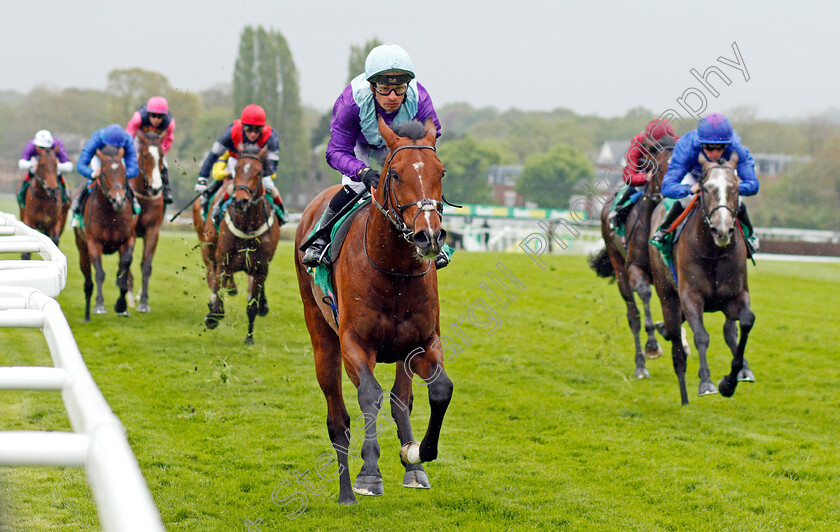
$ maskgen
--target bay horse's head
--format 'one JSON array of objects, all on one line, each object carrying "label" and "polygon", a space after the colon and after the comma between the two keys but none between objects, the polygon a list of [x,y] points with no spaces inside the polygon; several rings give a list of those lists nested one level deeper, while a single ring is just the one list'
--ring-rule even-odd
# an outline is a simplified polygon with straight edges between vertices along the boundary
[{"label": "bay horse's head", "polygon": [[267,150],[267,145],[261,149],[255,148],[251,149],[240,147],[237,162],[235,167],[233,197],[232,205],[234,209],[243,210],[263,197],[265,192],[262,183],[264,160]]},{"label": "bay horse's head", "polygon": [[390,151],[384,165],[375,199],[381,203],[380,208],[408,242],[415,245],[418,254],[425,259],[432,259],[438,255],[446,237],[446,232],[442,227],[443,204],[442,181],[445,169],[435,152],[436,126],[430,118],[424,125],[417,121],[411,121],[395,126],[392,131],[380,117],[379,130]]},{"label": "bay horse's head", "polygon": [[124,149],[111,146],[106,146],[96,151],[96,155],[100,160],[101,164],[99,174],[96,179],[97,185],[107,200],[114,211],[121,211],[127,200],[126,181],[126,169],[123,161]]},{"label": "bay horse's head", "polygon": [[162,189],[163,151],[161,144],[163,136],[153,132],[138,131],[137,138],[139,142],[138,153],[138,162],[139,174],[142,178],[145,184],[145,189],[158,190]]},{"label": "bay horse's head", "polygon": [[57,166],[56,152],[57,148],[45,148],[36,146],[36,150],[38,155],[38,161],[35,173],[35,180],[36,186],[42,190],[47,199],[55,199],[59,197],[59,190]]},{"label": "bay horse's head", "polygon": [[739,198],[739,179],[735,172],[738,161],[738,154],[733,152],[730,161],[722,160],[715,162],[708,161],[702,152],[698,159],[703,170],[703,177],[701,181],[700,198],[703,210],[704,222],[709,228],[715,243],[718,247],[727,247],[734,237],[736,216]]}]

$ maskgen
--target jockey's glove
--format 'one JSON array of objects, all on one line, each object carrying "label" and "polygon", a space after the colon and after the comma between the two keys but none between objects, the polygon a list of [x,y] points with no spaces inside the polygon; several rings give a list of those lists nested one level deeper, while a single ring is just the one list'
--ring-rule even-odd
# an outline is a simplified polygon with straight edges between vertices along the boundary
[{"label": "jockey's glove", "polygon": [[207,178],[203,177],[199,177],[197,182],[193,190],[197,193],[203,193],[206,191],[207,187]]},{"label": "jockey's glove", "polygon": [[359,171],[358,175],[367,188],[374,187],[375,189],[378,185],[380,176],[380,172],[376,170],[369,167],[366,167]]}]

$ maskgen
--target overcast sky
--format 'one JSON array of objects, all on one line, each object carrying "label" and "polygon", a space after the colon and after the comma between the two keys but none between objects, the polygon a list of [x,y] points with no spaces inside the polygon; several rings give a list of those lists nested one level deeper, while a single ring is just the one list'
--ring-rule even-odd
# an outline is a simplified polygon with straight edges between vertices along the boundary
[{"label": "overcast sky", "polygon": [[[402,45],[412,56],[418,80],[427,87],[436,105],[466,101],[474,107],[493,106],[499,109],[549,110],[561,107],[605,117],[620,115],[641,105],[658,114],[672,108],[686,118],[688,114],[677,100],[685,95],[685,106],[708,113],[748,105],[767,118],[810,116],[840,104],[840,2],[742,1],[697,1],[571,2],[559,0],[392,0],[388,1],[186,0],[103,1],[39,0],[32,2],[5,2],[0,40],[0,88],[26,92],[40,84],[59,89],[71,87],[105,89],[108,71],[136,67],[161,73],[178,89],[196,91],[231,80],[241,30],[247,25],[260,25],[280,31],[289,43],[299,74],[302,102],[321,110],[329,109],[345,84],[350,46],[362,44],[373,37]],[[691,75],[691,68],[702,74],[716,65],[731,84],[709,71],[710,91]],[[719,61],[719,57],[738,63],[732,44],[736,42],[745,72]]]}]

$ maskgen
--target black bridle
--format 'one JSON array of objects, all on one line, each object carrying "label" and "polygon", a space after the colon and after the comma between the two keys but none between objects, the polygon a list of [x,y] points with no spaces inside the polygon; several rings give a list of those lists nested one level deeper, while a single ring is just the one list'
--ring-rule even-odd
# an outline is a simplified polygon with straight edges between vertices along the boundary
[{"label": "black bridle", "polygon": [[411,223],[413,228],[418,216],[423,212],[434,211],[443,220],[443,203],[457,208],[462,207],[448,201],[442,194],[442,200],[426,198],[410,203],[400,204],[393,189],[392,180],[396,174],[392,168],[391,163],[395,155],[403,149],[429,149],[436,151],[434,146],[424,145],[406,145],[393,150],[385,161],[383,168],[387,167],[384,183],[384,194],[385,198],[384,205],[380,205],[374,196],[371,201],[395,227],[400,234],[408,243],[413,244],[414,230],[407,225],[404,220],[404,213],[409,207],[418,206],[418,211]]},{"label": "black bridle", "polygon": [[703,211],[703,218],[704,222],[708,227],[712,226],[711,218],[716,210],[721,209],[725,209],[730,212],[734,220],[738,218],[735,210],[724,204],[715,206],[708,212],[706,212],[704,197],[707,190],[705,187],[705,183],[711,170],[715,169],[722,168],[734,173],[733,167],[717,164],[707,168],[704,173],[700,181],[700,198],[701,208]]},{"label": "black bridle", "polygon": [[[246,185],[242,184],[235,185],[233,189],[234,194],[238,190],[245,190],[248,194],[248,200],[245,205],[247,207],[262,199],[265,192],[264,188],[262,184],[262,180],[258,177],[257,185],[254,189]],[[249,154],[240,154],[237,160],[250,159],[259,161],[262,167],[264,163],[262,158],[255,154]]]}]

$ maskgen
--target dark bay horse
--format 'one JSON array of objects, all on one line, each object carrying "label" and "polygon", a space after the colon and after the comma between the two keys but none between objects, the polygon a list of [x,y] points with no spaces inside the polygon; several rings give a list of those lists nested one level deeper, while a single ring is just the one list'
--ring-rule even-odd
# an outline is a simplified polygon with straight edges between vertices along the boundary
[{"label": "dark bay horse", "polygon": [[[750,306],[746,267],[747,251],[743,235],[736,222],[739,197],[739,180],[735,173],[737,154],[729,162],[709,163],[701,153],[700,160],[704,173],[699,194],[700,207],[689,216],[681,236],[675,244],[673,255],[678,284],[654,247],[650,245],[650,252],[654,281],[662,306],[664,322],[661,332],[666,339],[671,340],[673,363],[679,382],[682,404],[688,404],[685,379],[686,355],[680,340],[680,327],[684,318],[693,330],[695,343],[699,357],[699,396],[713,394],[718,391],[712,383],[706,357],[710,337],[703,324],[703,312],[722,311],[726,317],[723,329],[724,338],[733,355],[730,373],[719,380],[718,387],[721,394],[729,398],[734,394],[738,381],[755,381],[744,357],[746,343],[755,318]],[[664,207],[659,206],[654,213],[650,227],[656,228],[665,216]],[[740,341],[736,326],[735,321],[740,322]]]},{"label": "dark bay horse", "polygon": [[135,238],[134,227],[135,221],[131,202],[127,196],[126,171],[122,158],[125,150],[108,146],[96,152],[101,162],[100,172],[95,181],[95,189],[86,201],[83,214],[83,225],[75,228],[76,244],[79,251],[80,266],[85,279],[84,287],[86,300],[85,322],[90,322],[90,302],[94,284],[91,279],[91,263],[96,271],[97,296],[94,314],[102,314],[106,312],[102,291],[105,275],[102,263],[103,254],[119,253],[119,263],[117,282],[120,292],[114,308],[118,315],[128,316],[126,297],[127,292]]},{"label": "dark bay horse", "polygon": [[[651,213],[661,200],[660,191],[663,177],[667,170],[674,143],[670,137],[664,137],[662,147],[656,154],[653,162],[651,180],[645,185],[643,195],[632,207],[625,223],[625,235],[626,248],[619,235],[610,226],[608,219],[612,201],[605,202],[601,214],[601,229],[606,248],[590,259],[590,265],[599,276],[613,278],[617,281],[619,290],[626,304],[628,321],[635,341],[635,378],[649,378],[650,374],[645,365],[645,358],[658,358],[662,352],[655,336],[655,328],[652,318],[650,307],[652,276],[650,266],[648,246]],[[640,338],[641,323],[639,311],[635,300],[634,291],[642,301],[645,317],[644,327],[648,337],[643,353]]]},{"label": "dark bay horse", "polygon": [[232,279],[235,272],[242,271],[249,275],[249,294],[247,303],[248,331],[245,342],[253,345],[254,322],[257,315],[266,316],[269,310],[265,294],[265,282],[268,275],[270,261],[273,257],[279,238],[280,223],[266,197],[262,182],[264,158],[267,151],[265,147],[257,153],[240,151],[233,180],[233,193],[232,200],[219,225],[218,234],[214,229],[211,215],[207,217],[205,235],[212,239],[208,248],[214,251],[209,257],[213,267],[208,269],[208,279],[212,291],[209,304],[209,311],[205,319],[206,327],[213,330],[224,315],[223,301],[218,294],[227,279]]},{"label": "dark bay horse", "polygon": [[[161,145],[162,135],[138,131],[137,136],[139,147],[137,151],[139,172],[138,176],[130,180],[132,190],[141,208],[141,213],[136,217],[135,236],[143,239],[143,256],[141,264],[142,286],[138,296],[140,301],[136,309],[140,312],[150,312],[148,301],[148,286],[152,271],[152,263],[159,237],[165,209],[162,191],[163,151]],[[133,278],[130,276],[129,295],[133,287]]]},{"label": "dark bay horse", "polygon": [[[434,151],[435,127],[431,120],[424,125],[414,120],[391,129],[380,118],[379,131],[390,149],[371,205],[365,206],[353,220],[341,253],[332,268],[338,319],[301,260],[303,253],[299,249],[315,227],[337,186],[322,192],[306,207],[297,230],[295,261],[306,322],[311,337],[317,377],[327,402],[327,429],[338,458],[340,486],[339,504],[355,504],[355,492],[366,495],[381,495],[384,491],[378,460],[380,454],[375,419],[386,397],[372,370],[377,362],[396,364],[396,378],[390,394],[391,412],[402,448],[400,455],[406,470],[402,485],[415,488],[431,487],[421,463],[436,459],[441,427],[454,387],[446,374],[442,358],[436,269],[433,263],[446,237],[442,224],[442,179],[445,169]],[[352,489],[347,456],[350,448],[350,418],[342,396],[342,365],[358,392],[358,402],[366,421],[360,453],[364,463]],[[428,387],[431,414],[423,443],[415,443],[409,417],[413,405],[412,378],[415,373]]]},{"label": "dark bay horse", "polygon": [[[69,209],[69,202],[64,201],[58,179],[56,152],[57,148],[48,149],[36,146],[38,161],[34,176],[26,192],[25,205],[20,212],[20,218],[23,223],[46,235],[58,246],[60,237],[64,230],[65,224]],[[30,257],[30,253],[23,253],[22,258],[27,261]]]}]

